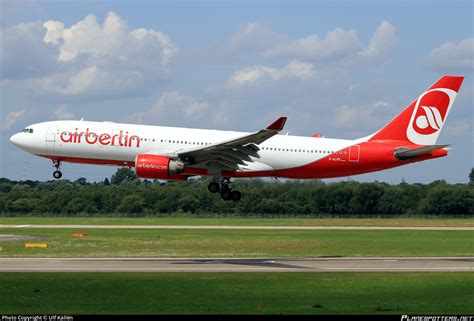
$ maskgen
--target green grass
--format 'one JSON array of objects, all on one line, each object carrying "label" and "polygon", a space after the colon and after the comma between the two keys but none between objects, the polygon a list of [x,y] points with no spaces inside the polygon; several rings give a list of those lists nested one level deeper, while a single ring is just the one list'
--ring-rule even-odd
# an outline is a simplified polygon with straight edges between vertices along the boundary
[{"label": "green grass", "polygon": [[[0,234],[29,235],[47,237],[47,239],[37,241],[47,243],[49,248],[24,248],[24,242],[4,242],[0,244],[3,248],[0,257],[273,257],[286,258],[295,257],[334,257],[419,256],[474,256],[474,239],[472,231],[415,231],[393,230],[219,230],[201,229],[197,230],[175,229],[32,229],[24,228],[12,229],[0,229]],[[72,233],[87,233],[88,237],[81,238],[73,237]]]},{"label": "green grass", "polygon": [[138,225],[266,225],[311,226],[455,226],[474,227],[474,217],[470,219],[464,218],[411,218],[407,217],[393,218],[267,218],[251,217],[247,218],[243,217],[201,218],[158,217],[154,218],[118,218],[96,217],[0,217],[0,224],[14,224],[18,225],[31,224],[109,224],[127,225],[125,224]]},{"label": "green grass", "polygon": [[4,314],[169,314],[177,313],[188,314],[250,313],[271,314],[283,313],[320,314],[358,313],[369,314],[454,314],[468,315],[474,313],[474,297],[471,292],[474,285],[474,274],[470,273],[247,273],[63,273],[0,273],[0,311]]}]

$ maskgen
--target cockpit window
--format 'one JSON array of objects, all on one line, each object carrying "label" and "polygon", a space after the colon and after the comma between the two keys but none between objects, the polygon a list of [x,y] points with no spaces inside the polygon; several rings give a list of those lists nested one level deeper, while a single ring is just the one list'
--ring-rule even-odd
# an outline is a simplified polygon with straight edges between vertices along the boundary
[{"label": "cockpit window", "polygon": [[33,129],[29,129],[29,133],[33,133]]},{"label": "cockpit window", "polygon": [[21,131],[22,132],[29,133],[33,133],[33,129],[30,128],[26,128]]}]

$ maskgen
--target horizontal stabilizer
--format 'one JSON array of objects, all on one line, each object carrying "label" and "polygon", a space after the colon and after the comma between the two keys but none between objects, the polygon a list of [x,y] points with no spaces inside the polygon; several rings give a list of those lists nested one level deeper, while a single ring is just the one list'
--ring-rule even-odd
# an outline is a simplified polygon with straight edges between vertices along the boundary
[{"label": "horizontal stabilizer", "polygon": [[446,144],[444,145],[431,145],[413,149],[402,147],[398,149],[394,152],[396,158],[400,160],[404,160],[408,159],[427,154],[429,154],[434,151],[448,146],[450,146]]}]

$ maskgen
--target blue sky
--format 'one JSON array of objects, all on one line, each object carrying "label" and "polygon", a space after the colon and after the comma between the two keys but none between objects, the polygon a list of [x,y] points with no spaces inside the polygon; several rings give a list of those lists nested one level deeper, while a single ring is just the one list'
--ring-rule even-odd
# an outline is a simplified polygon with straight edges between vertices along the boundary
[{"label": "blue sky", "polygon": [[[473,5],[471,1],[331,1],[185,1],[180,2],[132,1],[69,1],[65,2],[1,1],[1,141],[0,176],[15,179],[26,178],[44,180],[51,178],[51,165],[49,161],[28,155],[11,145],[7,138],[29,124],[48,120],[84,117],[89,120],[108,120],[122,122],[253,131],[262,127],[279,115],[288,115],[287,129],[294,135],[310,135],[319,131],[327,137],[358,138],[377,131],[443,74],[458,74],[467,77],[438,141],[453,144],[449,157],[382,172],[352,177],[356,180],[397,183],[402,180],[425,183],[438,179],[464,183],[473,162],[473,81],[474,62]],[[91,180],[100,180],[112,174],[115,168],[68,164],[62,167],[66,178],[73,179],[83,176]]]}]

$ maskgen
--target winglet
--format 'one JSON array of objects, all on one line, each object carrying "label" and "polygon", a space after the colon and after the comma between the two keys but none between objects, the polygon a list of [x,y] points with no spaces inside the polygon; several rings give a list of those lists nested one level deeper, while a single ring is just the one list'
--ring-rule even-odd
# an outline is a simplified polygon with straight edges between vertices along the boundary
[{"label": "winglet", "polygon": [[272,130],[281,131],[283,128],[287,119],[287,117],[281,117],[279,118],[266,128],[268,130]]}]

